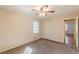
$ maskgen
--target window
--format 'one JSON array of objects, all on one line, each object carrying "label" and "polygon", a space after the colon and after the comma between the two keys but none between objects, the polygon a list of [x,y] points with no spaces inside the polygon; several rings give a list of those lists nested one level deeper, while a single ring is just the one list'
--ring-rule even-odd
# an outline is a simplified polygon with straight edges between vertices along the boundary
[{"label": "window", "polygon": [[39,22],[35,20],[34,22],[33,20],[33,33],[38,33],[39,31]]}]

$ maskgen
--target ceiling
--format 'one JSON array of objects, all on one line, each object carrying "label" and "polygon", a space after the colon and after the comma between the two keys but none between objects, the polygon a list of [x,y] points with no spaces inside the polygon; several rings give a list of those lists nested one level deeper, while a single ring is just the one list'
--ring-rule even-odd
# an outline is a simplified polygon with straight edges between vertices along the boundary
[{"label": "ceiling", "polygon": [[[53,7],[54,6],[55,13],[50,13],[52,14],[47,16],[53,16],[51,15],[56,16],[61,16],[74,15],[79,15],[79,5],[49,5]],[[34,8],[34,5],[0,5],[0,8],[4,9],[18,12],[31,16],[36,16],[34,17],[38,16],[34,14],[32,10],[31,12],[32,8]]]}]

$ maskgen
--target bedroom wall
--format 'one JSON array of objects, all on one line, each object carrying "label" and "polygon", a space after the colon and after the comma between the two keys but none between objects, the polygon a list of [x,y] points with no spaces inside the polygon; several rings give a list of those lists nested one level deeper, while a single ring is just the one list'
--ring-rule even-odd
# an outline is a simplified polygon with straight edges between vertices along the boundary
[{"label": "bedroom wall", "polygon": [[24,15],[20,13],[10,11],[2,9],[0,9],[0,52],[10,49],[23,44],[36,40],[36,39],[33,38],[35,37],[39,38],[39,33],[37,34],[33,34],[33,29],[32,31],[33,27],[32,26],[33,22],[32,24],[33,20],[35,20],[35,18]]},{"label": "bedroom wall", "polygon": [[70,17],[66,16],[68,17],[61,16],[57,17],[51,17],[50,19],[48,18],[49,19],[44,19],[43,17],[42,21],[41,25],[42,23],[42,29],[40,30],[42,30],[41,34],[42,32],[41,36],[44,38],[45,38],[56,41],[64,43],[64,20],[73,19],[75,17]]}]

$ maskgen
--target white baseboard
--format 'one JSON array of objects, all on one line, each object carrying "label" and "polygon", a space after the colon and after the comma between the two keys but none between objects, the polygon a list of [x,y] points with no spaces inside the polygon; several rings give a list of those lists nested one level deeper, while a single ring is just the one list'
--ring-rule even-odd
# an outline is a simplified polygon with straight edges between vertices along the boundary
[{"label": "white baseboard", "polygon": [[0,49],[0,53],[1,53],[8,50],[15,48],[20,46],[31,42],[35,40],[38,40],[36,39],[33,40],[29,42],[23,41],[25,42],[18,42],[20,43],[15,44],[12,46],[10,46],[1,50]]}]

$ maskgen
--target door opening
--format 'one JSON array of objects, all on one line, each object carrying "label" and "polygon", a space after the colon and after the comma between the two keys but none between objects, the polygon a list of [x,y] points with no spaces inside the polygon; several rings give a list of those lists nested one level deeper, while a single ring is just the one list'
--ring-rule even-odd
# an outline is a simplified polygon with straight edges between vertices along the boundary
[{"label": "door opening", "polygon": [[65,32],[65,43],[67,47],[75,48],[75,44],[74,33],[74,20],[72,19],[68,20],[66,20],[64,21],[65,25],[64,24],[65,28],[64,30]]}]

